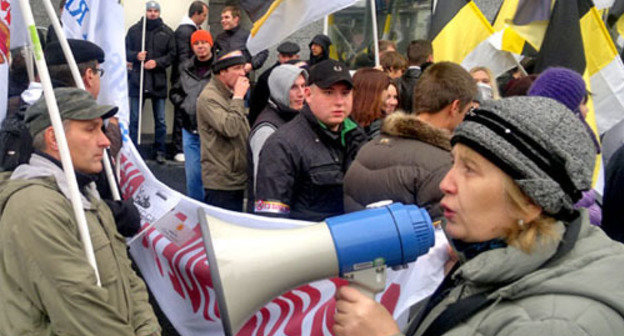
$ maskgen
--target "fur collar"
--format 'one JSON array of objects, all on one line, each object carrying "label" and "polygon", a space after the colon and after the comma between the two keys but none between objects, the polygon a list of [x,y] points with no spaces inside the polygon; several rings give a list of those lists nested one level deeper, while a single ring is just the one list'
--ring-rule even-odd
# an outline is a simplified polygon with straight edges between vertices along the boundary
[{"label": "fur collar", "polygon": [[419,119],[416,115],[403,113],[404,112],[395,112],[385,118],[381,130],[382,134],[406,138],[410,138],[419,140],[448,151],[451,151],[451,142],[450,144],[451,134],[446,130],[436,128],[429,124]]}]

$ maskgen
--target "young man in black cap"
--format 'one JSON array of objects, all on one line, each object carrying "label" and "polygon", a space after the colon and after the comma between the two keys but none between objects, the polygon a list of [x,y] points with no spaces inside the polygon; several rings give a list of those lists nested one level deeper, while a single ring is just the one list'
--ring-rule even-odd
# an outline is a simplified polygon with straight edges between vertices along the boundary
[{"label": "young man in black cap", "polygon": [[251,92],[249,105],[250,109],[249,116],[250,124],[253,124],[258,116],[266,106],[268,100],[270,95],[268,83],[268,79],[273,70],[278,66],[286,63],[292,60],[298,60],[300,48],[296,43],[287,41],[280,44],[277,48],[278,53],[277,62],[259,76],[256,83]]},{"label": "young man in black cap", "polygon": [[244,98],[249,88],[249,80],[245,75],[245,65],[247,61],[242,51],[238,50],[218,55],[213,65],[213,76],[201,93],[197,101],[197,126],[200,138],[202,181],[205,190],[205,202],[218,207],[241,212],[243,206],[244,192],[247,180],[247,140],[250,129],[247,119],[247,114],[244,104]]},{"label": "young man in black cap", "polygon": [[334,60],[325,60],[311,68],[309,78],[310,92],[306,99],[307,104],[294,119],[277,130],[266,142],[260,153],[256,186],[256,200],[254,208],[255,213],[282,216],[311,221],[319,221],[325,218],[343,213],[343,176],[361,145],[368,139],[363,131],[355,122],[348,118],[352,109],[352,80],[346,65]]}]

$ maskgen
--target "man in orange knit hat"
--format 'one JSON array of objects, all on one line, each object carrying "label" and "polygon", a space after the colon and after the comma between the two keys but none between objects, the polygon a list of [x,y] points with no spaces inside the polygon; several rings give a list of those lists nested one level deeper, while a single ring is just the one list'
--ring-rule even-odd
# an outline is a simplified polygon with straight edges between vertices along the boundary
[{"label": "man in orange knit hat", "polygon": [[194,55],[179,66],[180,71],[179,80],[175,83],[170,92],[170,99],[176,108],[180,111],[182,125],[182,138],[185,161],[185,168],[187,188],[187,195],[199,201],[204,201],[204,194],[201,176],[200,153],[200,141],[197,129],[196,106],[197,98],[211,78],[211,68],[213,57],[211,50],[213,43],[212,35],[207,30],[197,30],[191,35],[190,44]]}]

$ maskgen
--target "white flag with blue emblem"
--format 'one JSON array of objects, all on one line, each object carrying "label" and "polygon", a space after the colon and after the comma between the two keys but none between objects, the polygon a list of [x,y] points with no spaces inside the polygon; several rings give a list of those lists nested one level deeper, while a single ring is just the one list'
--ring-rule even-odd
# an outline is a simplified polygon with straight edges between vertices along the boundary
[{"label": "white flag with blue emblem", "polygon": [[122,7],[117,0],[68,0],[64,8],[61,19],[67,38],[88,40],[100,46],[105,51],[105,61],[102,65],[105,73],[101,80],[101,87],[98,102],[102,104],[114,105],[119,107],[118,117],[123,123],[127,129],[129,114],[127,76],[126,68],[124,12]]}]

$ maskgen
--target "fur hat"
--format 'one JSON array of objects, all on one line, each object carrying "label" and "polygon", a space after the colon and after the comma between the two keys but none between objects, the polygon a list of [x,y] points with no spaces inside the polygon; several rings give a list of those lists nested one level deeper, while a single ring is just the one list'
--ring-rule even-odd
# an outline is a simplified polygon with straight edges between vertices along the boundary
[{"label": "fur hat", "polygon": [[567,219],[573,211],[574,205],[581,197],[581,191],[588,190],[591,186],[596,150],[581,121],[563,105],[551,99],[540,97],[513,97],[494,101],[487,101],[478,109],[467,115],[463,123],[458,126],[451,141],[453,145],[460,143],[478,152],[512,178],[525,194],[529,197],[548,214],[559,219]]}]

